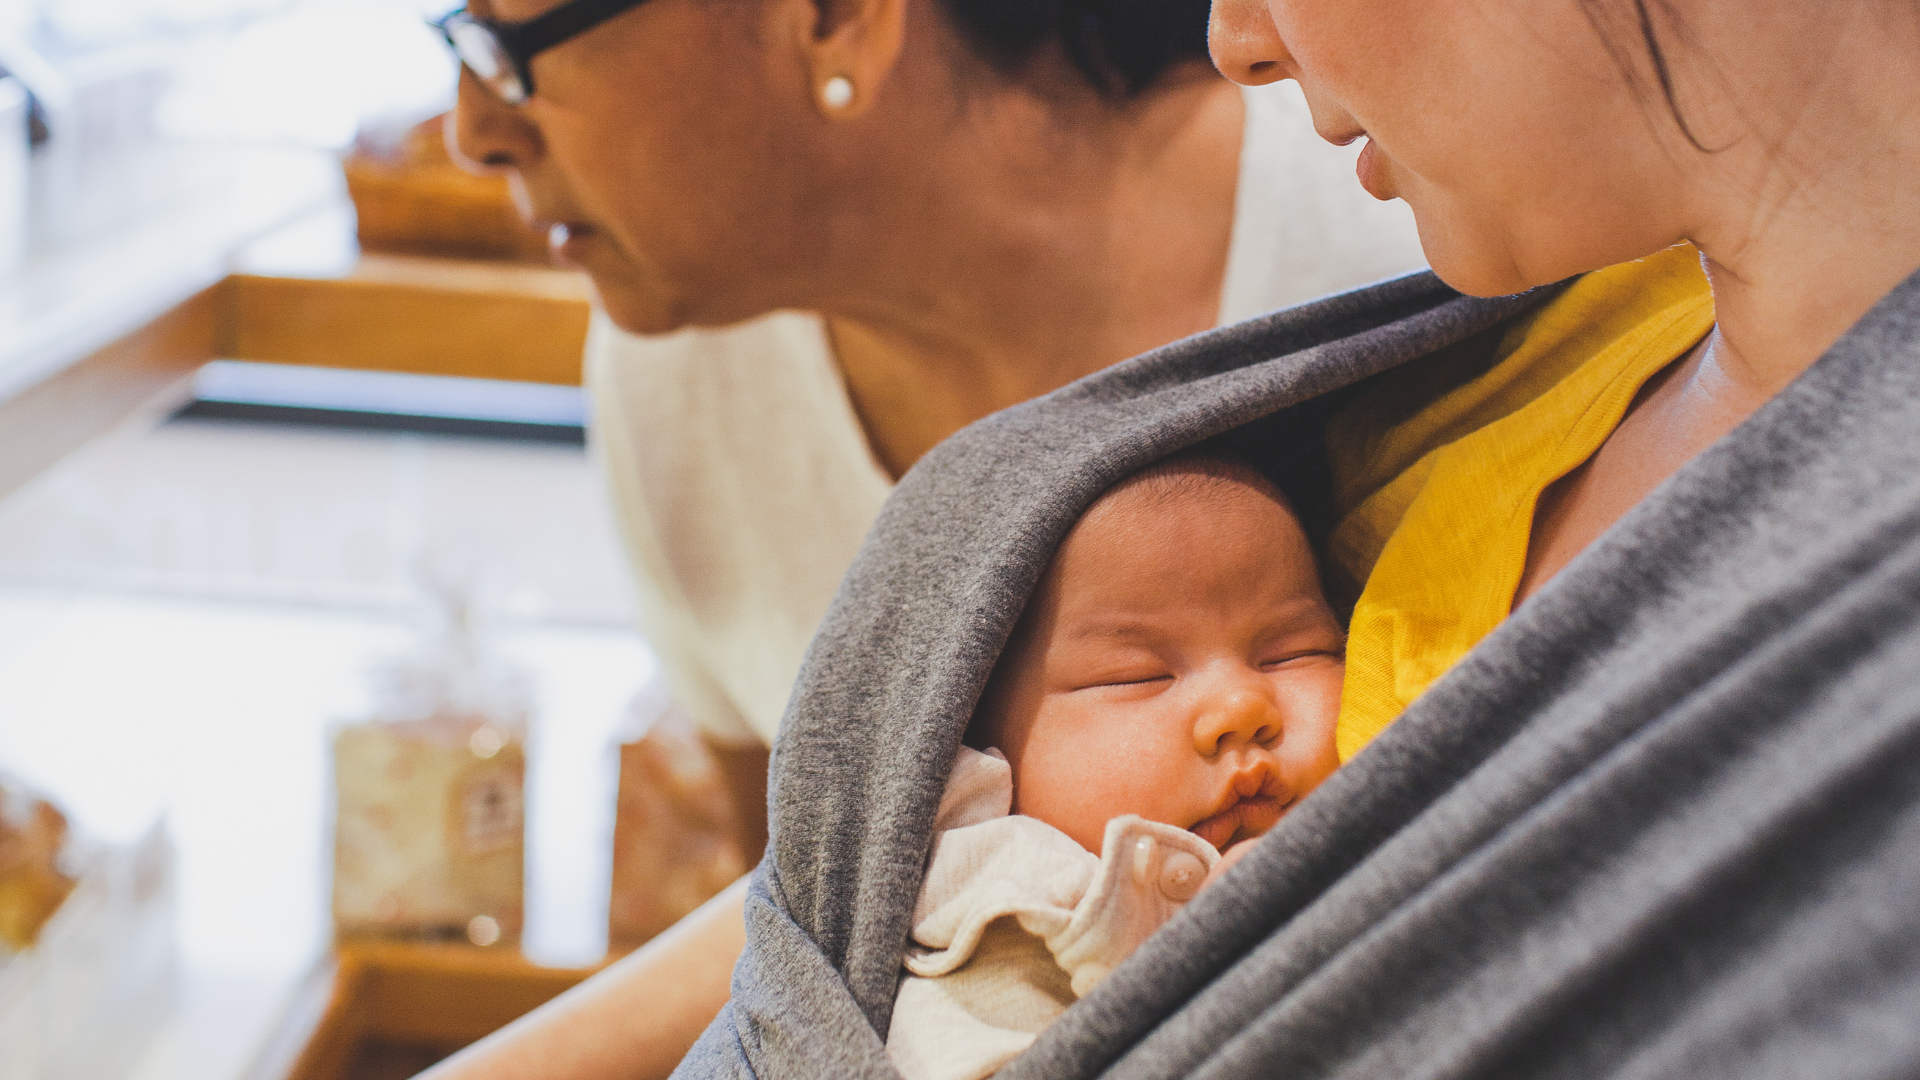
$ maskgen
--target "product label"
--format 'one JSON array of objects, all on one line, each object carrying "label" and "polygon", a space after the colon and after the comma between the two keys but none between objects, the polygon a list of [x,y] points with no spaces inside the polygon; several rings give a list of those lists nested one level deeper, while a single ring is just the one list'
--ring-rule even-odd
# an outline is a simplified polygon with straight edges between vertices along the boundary
[{"label": "product label", "polygon": [[466,852],[480,854],[520,845],[522,841],[523,799],[521,777],[517,771],[490,769],[470,778],[461,800],[462,835]]}]

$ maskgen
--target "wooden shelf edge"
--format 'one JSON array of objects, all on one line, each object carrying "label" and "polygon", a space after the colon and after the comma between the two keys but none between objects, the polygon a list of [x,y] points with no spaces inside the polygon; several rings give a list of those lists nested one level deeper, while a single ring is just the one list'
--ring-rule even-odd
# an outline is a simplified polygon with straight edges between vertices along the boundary
[{"label": "wooden shelf edge", "polygon": [[190,399],[190,379],[202,364],[214,359],[233,359],[578,386],[590,311],[590,290],[581,275],[541,267],[407,256],[367,256],[351,275],[336,279],[283,278],[235,274],[193,295],[144,326],[0,403],[0,440],[9,451],[0,465],[0,499],[12,493],[80,447],[123,425],[155,422]]},{"label": "wooden shelf edge", "polygon": [[97,351],[0,404],[0,444],[8,448],[0,467],[0,499],[15,491],[80,447],[124,425],[155,421],[190,399],[189,380],[201,365],[214,358],[226,304],[224,282],[194,295],[142,328]]},{"label": "wooden shelf edge", "polygon": [[516,951],[479,949],[463,945],[371,942],[351,942],[340,944],[299,988],[245,1075],[246,1080],[343,1080],[357,1053],[371,1042],[418,1044],[446,1053],[486,1036],[583,981],[605,964],[579,968],[552,968],[534,964]]},{"label": "wooden shelf edge", "polygon": [[571,279],[554,280],[553,271],[512,267],[470,268],[424,277],[395,273],[391,256],[365,275],[334,279],[278,278],[236,274],[224,282],[227,310],[218,348],[222,358],[371,370],[578,385],[590,311],[589,302]]}]

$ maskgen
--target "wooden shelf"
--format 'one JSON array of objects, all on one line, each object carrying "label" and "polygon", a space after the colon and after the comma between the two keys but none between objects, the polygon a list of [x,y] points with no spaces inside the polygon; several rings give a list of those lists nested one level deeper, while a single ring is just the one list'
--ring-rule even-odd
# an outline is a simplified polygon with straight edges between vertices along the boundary
[{"label": "wooden shelf", "polygon": [[224,282],[224,321],[215,351],[220,358],[577,385],[590,311],[590,288],[584,275],[537,266],[402,255],[366,255],[346,276],[331,278],[273,277],[236,273]]},{"label": "wooden shelf", "polygon": [[590,310],[590,285],[582,274],[521,264],[396,255],[366,255],[345,275],[334,277],[284,277],[233,273],[169,308],[142,327],[0,400],[0,499],[71,452],[119,425],[165,413],[189,400],[188,381],[200,365],[217,358],[571,385],[578,385]]},{"label": "wooden shelf", "polygon": [[[0,444],[0,499],[78,447],[123,424],[163,414],[187,400],[188,380],[201,364],[216,358],[577,385],[592,296],[586,276],[543,266],[544,238],[517,221],[503,179],[463,174],[441,150],[438,120],[416,128],[393,161],[357,154],[344,164],[329,154],[286,151],[208,151],[204,165],[221,179],[189,204],[33,260],[0,282]],[[236,273],[245,252],[316,219],[338,220],[349,252],[353,227],[342,188],[353,189],[366,248],[441,254],[367,253],[342,271],[337,259],[321,274]]]},{"label": "wooden shelf", "polygon": [[379,150],[362,145],[342,163],[347,186],[357,210],[357,236],[363,250],[495,259],[513,259],[545,264],[548,258],[547,236],[521,220],[504,175],[475,176],[454,163],[445,147],[444,115],[414,126],[396,144]]},{"label": "wooden shelf", "polygon": [[203,164],[219,178],[184,204],[64,247],[34,254],[18,270],[0,277],[0,400],[7,401],[162,318],[230,274],[238,251],[343,199],[338,160],[317,152],[208,150]]},{"label": "wooden shelf", "polygon": [[220,286],[216,285],[187,299],[146,326],[0,402],[0,442],[7,450],[0,458],[0,497],[4,497],[81,445],[123,424],[166,413],[187,400],[192,372],[212,357],[222,315]]},{"label": "wooden shelf", "polygon": [[72,451],[111,429],[184,403],[189,377],[213,355],[224,316],[224,284],[236,251],[342,198],[338,161],[317,152],[207,150],[198,163],[220,178],[195,198],[164,214],[156,214],[56,250],[38,252],[0,281],[0,442],[0,498]]},{"label": "wooden shelf", "polygon": [[514,1020],[587,978],[596,968],[545,968],[530,963],[518,953],[452,945],[354,943],[341,945],[300,991],[249,1076],[249,1080],[402,1080]]}]

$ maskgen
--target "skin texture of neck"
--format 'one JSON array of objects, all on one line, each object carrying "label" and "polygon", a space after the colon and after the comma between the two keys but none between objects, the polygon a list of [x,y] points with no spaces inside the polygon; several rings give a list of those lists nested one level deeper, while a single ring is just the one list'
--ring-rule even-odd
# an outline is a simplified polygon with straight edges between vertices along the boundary
[{"label": "skin texture of neck", "polygon": [[[1726,2],[1703,5],[1699,17],[1706,55],[1727,60],[1695,63],[1703,96],[1719,88],[1700,108],[1706,130],[1699,137],[1715,154],[1694,153],[1691,169],[1698,220],[1689,235],[1705,253],[1719,318],[1719,332],[1698,379],[1710,396],[1765,401],[1805,369],[1886,293],[1920,266],[1920,88],[1920,6],[1890,2],[1837,5],[1776,2],[1757,12]],[[1755,26],[1765,26],[1758,48],[1734,45]]]},{"label": "skin texture of neck", "polygon": [[850,395],[878,462],[896,478],[932,446],[964,425],[1131,356],[1215,324],[1231,232],[1244,108],[1237,89],[1203,69],[1173,75],[1172,86],[1120,107],[1085,95],[1065,103],[1013,89],[985,88],[964,119],[943,118],[943,130],[921,143],[927,157],[872,188],[884,203],[855,228],[892,235],[835,236],[837,277],[812,306],[824,312]]},{"label": "skin texture of neck", "polygon": [[1754,412],[1808,368],[1881,298],[1920,267],[1920,8],[1889,3],[1832,6],[1775,2],[1764,13],[1726,2],[1697,5],[1698,46],[1683,76],[1696,91],[1680,104],[1705,152],[1685,144],[1668,147],[1687,183],[1681,194],[1693,217],[1686,234],[1702,249],[1714,291],[1718,326],[1709,338],[1644,388],[1624,422],[1593,458],[1543,493],[1517,602],[1532,594],[1667,477]]}]

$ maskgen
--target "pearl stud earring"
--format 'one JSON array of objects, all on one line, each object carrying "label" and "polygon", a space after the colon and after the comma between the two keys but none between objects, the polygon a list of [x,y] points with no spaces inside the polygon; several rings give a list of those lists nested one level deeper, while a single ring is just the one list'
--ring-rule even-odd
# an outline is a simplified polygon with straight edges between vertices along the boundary
[{"label": "pearl stud earring", "polygon": [[846,108],[854,99],[854,87],[850,79],[844,76],[837,75],[828,79],[822,86],[820,90],[821,101],[828,109],[837,111]]}]

